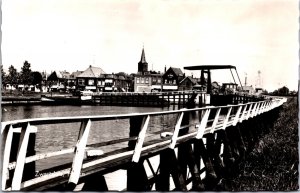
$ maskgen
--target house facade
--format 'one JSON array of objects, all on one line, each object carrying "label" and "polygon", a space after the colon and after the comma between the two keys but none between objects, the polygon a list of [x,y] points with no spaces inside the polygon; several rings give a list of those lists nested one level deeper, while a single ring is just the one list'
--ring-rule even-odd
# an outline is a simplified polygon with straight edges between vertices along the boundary
[{"label": "house facade", "polygon": [[[83,90],[89,90],[95,92],[99,92],[102,85],[101,78],[100,76],[105,73],[102,69],[98,67],[94,67],[90,65],[88,68],[79,75],[76,77],[77,89],[82,91]],[[98,81],[99,79],[100,83]]]},{"label": "house facade", "polygon": [[162,78],[163,84],[163,91],[178,91],[179,87],[179,84],[185,77],[184,73],[182,72],[180,68],[177,68],[171,67],[163,74]]},{"label": "house facade", "polygon": [[187,76],[182,80],[181,80],[178,87],[178,91],[181,91],[192,90],[194,85],[196,85],[196,80],[189,76]]},{"label": "house facade", "polygon": [[145,92],[160,91],[162,87],[162,74],[154,72],[155,71],[148,71],[148,64],[146,61],[144,48],[143,47],[140,61],[138,63],[138,70],[137,74],[134,74],[133,82],[134,92]]}]

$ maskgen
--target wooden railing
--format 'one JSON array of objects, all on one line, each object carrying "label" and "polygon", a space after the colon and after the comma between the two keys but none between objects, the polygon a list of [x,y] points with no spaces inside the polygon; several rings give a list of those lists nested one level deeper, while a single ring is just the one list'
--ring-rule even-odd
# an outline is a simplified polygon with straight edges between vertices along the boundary
[{"label": "wooden railing", "polygon": [[[44,190],[65,183],[72,187],[76,186],[80,180],[90,175],[107,169],[108,165],[112,167],[125,162],[129,162],[138,163],[143,155],[156,153],[165,149],[173,149],[181,143],[190,139],[201,139],[203,135],[227,128],[264,113],[282,105],[287,100],[284,98],[276,98],[270,100],[233,105],[221,106],[211,106],[202,108],[184,109],[160,112],[123,114],[119,115],[61,117],[43,118],[27,119],[2,122],[1,134],[2,140],[2,190],[8,191],[29,190]],[[43,125],[50,125],[65,124],[68,123],[80,123],[76,145],[55,151],[29,154],[29,151],[34,151],[35,140],[31,141],[31,136],[39,132],[39,127]],[[121,120],[128,120],[130,125],[130,133],[128,137],[88,144],[91,129],[96,122],[111,121]],[[30,168],[30,164],[53,157],[67,155],[73,155],[73,161],[55,168],[51,166],[46,170],[42,176],[33,175],[25,177],[25,168],[35,170],[34,166]],[[175,117],[176,121],[164,129],[153,132],[149,131],[150,122],[157,117],[170,115]],[[98,148],[115,144],[115,147],[106,152]],[[189,127],[189,131],[180,136],[180,131]],[[14,152],[12,147],[18,143],[16,150]],[[123,127],[128,130],[128,125]],[[187,116],[189,121],[185,122]],[[123,144],[128,142],[128,146]]]}]

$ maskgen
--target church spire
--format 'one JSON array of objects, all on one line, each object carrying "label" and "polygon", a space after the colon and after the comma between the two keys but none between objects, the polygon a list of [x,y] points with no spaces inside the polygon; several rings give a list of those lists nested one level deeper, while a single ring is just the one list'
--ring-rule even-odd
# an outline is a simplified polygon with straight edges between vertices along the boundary
[{"label": "church spire", "polygon": [[145,74],[145,72],[148,72],[148,63],[146,61],[145,56],[144,45],[143,47],[140,61],[138,64],[138,73]]},{"label": "church spire", "polygon": [[140,63],[147,63],[145,58],[144,45],[143,47],[141,57]]}]

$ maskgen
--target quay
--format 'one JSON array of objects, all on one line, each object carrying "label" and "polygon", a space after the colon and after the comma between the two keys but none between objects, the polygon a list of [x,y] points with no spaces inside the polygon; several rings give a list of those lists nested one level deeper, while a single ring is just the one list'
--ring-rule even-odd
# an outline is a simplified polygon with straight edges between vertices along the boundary
[{"label": "quay", "polygon": [[[169,191],[173,190],[180,191],[194,190],[192,191],[212,190],[222,178],[230,176],[237,169],[236,165],[245,159],[245,155],[254,148],[256,143],[260,136],[264,135],[276,120],[286,98],[278,98],[262,99],[240,96],[235,96],[225,102],[231,103],[211,106],[215,99],[209,97],[210,103],[203,107],[189,107],[177,110],[158,112],[123,114],[116,115],[61,117],[27,119],[2,122],[1,135],[2,191],[40,191],[44,190],[67,191],[77,190],[80,186],[82,191],[109,191],[105,175],[120,170],[125,170],[127,174],[125,191]],[[53,127],[53,132],[62,128],[64,124],[77,124],[77,141],[72,146],[45,152],[36,152],[35,142],[37,134],[44,125],[49,125]],[[128,136],[102,142],[101,136],[94,136],[98,141],[90,143],[89,138],[93,129],[97,129],[96,125],[98,125],[108,121],[121,121],[128,122],[121,128],[128,131]],[[71,156],[71,161],[58,165],[51,165],[39,172],[40,175],[36,175],[36,162],[59,156]],[[169,120],[167,124],[162,121],[160,125],[153,125],[153,120]],[[158,157],[158,167],[152,161],[153,157]],[[200,99],[194,96],[192,100],[196,101]]]},{"label": "quay", "polygon": [[41,100],[40,102],[40,97],[36,97],[22,96],[2,96],[1,99],[1,105],[15,105],[32,104],[40,104]]}]

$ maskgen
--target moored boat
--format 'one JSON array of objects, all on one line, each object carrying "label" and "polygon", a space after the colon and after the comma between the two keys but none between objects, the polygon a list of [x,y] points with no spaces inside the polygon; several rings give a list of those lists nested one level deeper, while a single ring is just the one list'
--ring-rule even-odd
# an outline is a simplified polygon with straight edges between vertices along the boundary
[{"label": "moored boat", "polygon": [[83,95],[81,96],[72,96],[60,95],[50,96],[42,95],[40,101],[44,104],[64,105],[76,105],[87,104],[91,102],[92,102],[92,96]]}]

